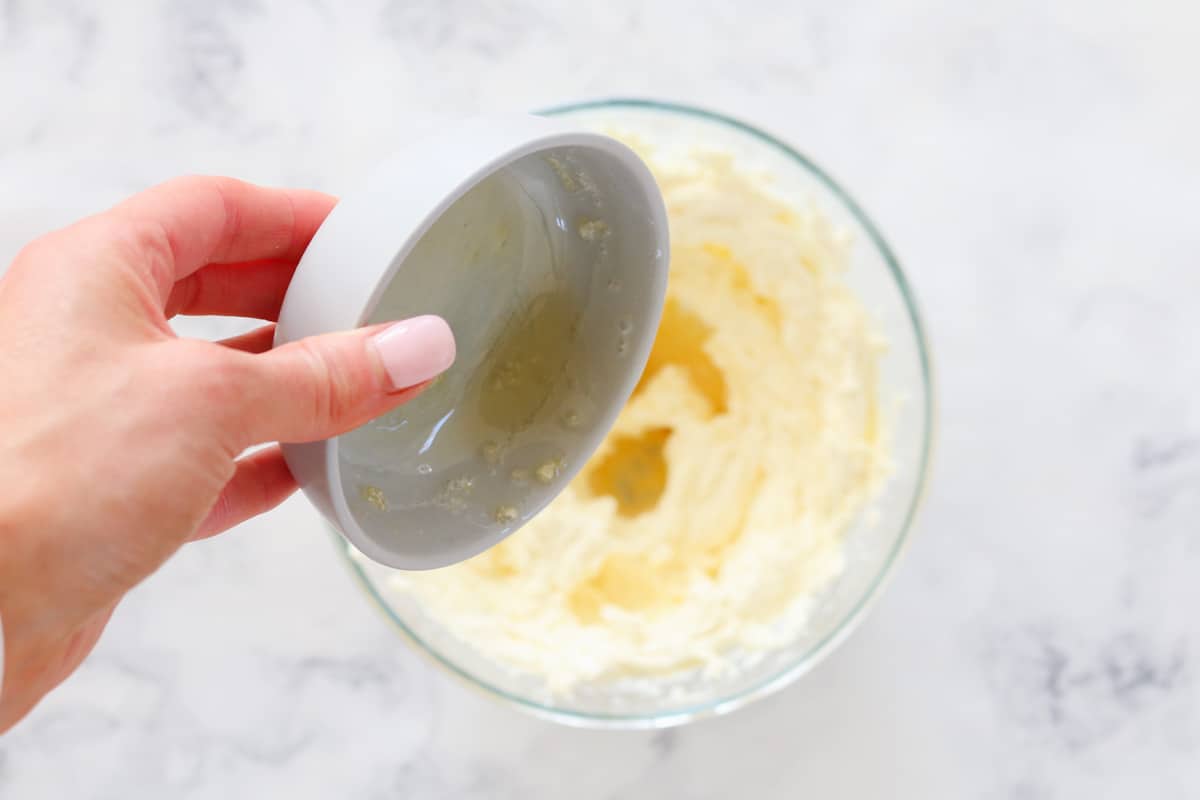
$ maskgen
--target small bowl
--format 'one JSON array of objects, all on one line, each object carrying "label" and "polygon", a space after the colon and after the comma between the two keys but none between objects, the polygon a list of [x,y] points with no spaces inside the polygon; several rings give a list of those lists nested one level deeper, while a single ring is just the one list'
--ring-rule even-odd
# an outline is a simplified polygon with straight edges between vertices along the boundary
[{"label": "small bowl", "polygon": [[868,514],[848,530],[844,540],[845,570],[815,601],[809,625],[796,639],[734,673],[720,676],[672,675],[652,681],[588,683],[566,696],[553,694],[537,677],[510,670],[490,660],[451,633],[410,596],[386,588],[389,571],[361,562],[348,548],[340,547],[351,570],[372,601],[411,642],[467,685],[534,715],[570,725],[604,728],[661,728],[731,711],[782,688],[810,670],[848,637],[876,599],[907,542],[926,482],[933,431],[933,398],[927,342],[913,295],[896,258],[878,230],[854,200],[819,167],[784,142],[739,120],[692,107],[639,100],[610,100],[558,108],[546,113],[595,130],[629,133],[658,152],[695,146],[729,152],[740,169],[770,175],[774,192],[800,206],[813,204],[835,223],[851,231],[854,241],[846,281],[864,304],[889,344],[879,363],[881,402],[891,415],[893,473]]},{"label": "small bowl", "polygon": [[634,388],[652,344],[665,293],[668,246],[665,207],[651,173],[628,146],[565,121],[516,114],[479,118],[407,146],[374,170],[364,184],[341,199],[314,236],[295,272],[281,309],[275,345],[314,335],[427,314],[445,317],[455,334],[458,356],[452,368],[395,412],[334,440],[282,445],[287,464],[314,505],[364,555],[388,566],[414,570],[444,566],[474,556],[515,531],[555,497],[594,452]]}]

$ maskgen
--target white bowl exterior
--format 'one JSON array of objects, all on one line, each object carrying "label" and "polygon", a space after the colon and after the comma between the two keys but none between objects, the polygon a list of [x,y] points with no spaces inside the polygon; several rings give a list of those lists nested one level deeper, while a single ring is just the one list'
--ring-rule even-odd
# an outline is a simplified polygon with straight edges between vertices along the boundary
[{"label": "white bowl exterior", "polygon": [[[336,205],[313,238],[296,269],[282,305],[274,341],[275,347],[314,335],[359,327],[409,252],[449,206],[488,175],[519,158],[545,150],[570,146],[597,149],[619,160],[637,182],[631,188],[652,212],[661,256],[656,262],[654,307],[661,309],[667,278],[668,230],[665,206],[652,174],[636,154],[622,143],[561,120],[522,114],[480,117],[401,150],[379,165],[363,184]],[[482,548],[461,548],[427,559],[394,553],[369,536],[355,520],[344,498],[336,438],[308,443],[281,443],[287,465],[311,502],[363,554],[379,563],[402,569],[426,569],[444,566],[474,555]],[[620,387],[607,402],[606,425],[587,451],[595,450],[632,391],[649,354],[652,336],[631,357],[627,386]],[[647,321],[650,331],[657,330],[658,317]]]}]

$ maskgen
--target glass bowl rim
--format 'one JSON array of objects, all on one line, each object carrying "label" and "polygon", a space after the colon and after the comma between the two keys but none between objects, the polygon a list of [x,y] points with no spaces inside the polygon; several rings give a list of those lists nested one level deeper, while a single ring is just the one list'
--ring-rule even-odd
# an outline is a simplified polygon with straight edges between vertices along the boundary
[{"label": "glass bowl rim", "polygon": [[642,714],[584,712],[547,704],[507,691],[467,671],[424,640],[401,619],[350,552],[350,545],[335,531],[331,531],[342,556],[357,583],[373,603],[420,652],[468,687],[539,717],[572,726],[617,729],[650,729],[676,726],[702,718],[724,714],[784,688],[820,663],[851,634],[866,616],[896,566],[911,537],[912,528],[927,489],[934,439],[934,384],[930,350],[925,328],[913,291],[893,251],[865,211],[827,172],[780,138],[726,114],[691,105],[653,99],[617,97],[557,105],[535,112],[547,116],[567,115],[576,112],[609,109],[658,111],[731,127],[796,161],[839,200],[867,233],[871,243],[883,259],[901,295],[917,342],[924,385],[923,413],[925,434],[921,443],[917,479],[903,521],[881,569],[841,621],[795,661],[744,689],[697,703]]}]

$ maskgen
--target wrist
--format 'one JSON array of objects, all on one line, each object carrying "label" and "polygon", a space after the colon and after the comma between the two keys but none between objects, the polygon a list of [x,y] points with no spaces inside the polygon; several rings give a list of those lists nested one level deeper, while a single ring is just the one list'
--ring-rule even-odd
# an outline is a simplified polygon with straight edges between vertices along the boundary
[{"label": "wrist", "polygon": [[0,685],[0,735],[12,726],[78,666],[94,645],[122,592],[90,584],[88,578],[97,566],[78,551],[70,532],[80,526],[69,517],[79,509],[55,496],[39,493],[30,481],[23,482],[0,470],[0,486],[13,487],[0,498],[0,615],[4,653],[4,667]]},{"label": "wrist", "polygon": [[3,662],[0,672],[0,734],[27,711],[29,689],[44,663],[45,642],[53,627],[51,596],[55,594],[53,576],[46,572],[44,554],[37,552],[31,531],[48,530],[48,520],[38,518],[34,511],[40,506],[28,482],[0,473],[0,484],[7,487],[0,504],[0,645]]},{"label": "wrist", "polygon": [[13,494],[7,494],[0,502],[0,734],[10,726],[8,705],[16,693],[12,685],[15,680],[14,647],[9,640],[15,636],[16,628],[12,619],[15,615],[11,608],[16,601],[17,559],[17,531],[20,525]]}]

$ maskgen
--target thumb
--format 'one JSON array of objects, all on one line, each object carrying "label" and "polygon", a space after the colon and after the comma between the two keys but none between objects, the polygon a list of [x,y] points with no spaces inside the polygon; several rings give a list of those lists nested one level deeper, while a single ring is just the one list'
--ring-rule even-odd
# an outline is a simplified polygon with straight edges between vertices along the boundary
[{"label": "thumb", "polygon": [[426,383],[447,369],[455,361],[455,341],[449,325],[438,316],[420,316],[388,325],[306,338],[249,358],[254,364],[245,372],[247,403],[242,403],[237,427],[253,445],[264,441],[305,442],[340,435],[390,410],[419,392]]}]

